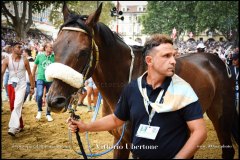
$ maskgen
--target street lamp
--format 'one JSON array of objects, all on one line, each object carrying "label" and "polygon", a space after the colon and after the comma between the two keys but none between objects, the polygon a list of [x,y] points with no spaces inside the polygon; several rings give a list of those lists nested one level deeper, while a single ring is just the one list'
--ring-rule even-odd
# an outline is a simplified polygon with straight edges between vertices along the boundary
[{"label": "street lamp", "polygon": [[119,9],[119,4],[117,9],[117,7],[113,7],[110,11],[111,18],[112,17],[116,17],[116,23],[117,21],[116,30],[117,34],[118,32],[118,19],[122,20],[123,21],[124,20],[124,16],[120,16],[124,13],[121,11],[119,11],[118,7]]}]

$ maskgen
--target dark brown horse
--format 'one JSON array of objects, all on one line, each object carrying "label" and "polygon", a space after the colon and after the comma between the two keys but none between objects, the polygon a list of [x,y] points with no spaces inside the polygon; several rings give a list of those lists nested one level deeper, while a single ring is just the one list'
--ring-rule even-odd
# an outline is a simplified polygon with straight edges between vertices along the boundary
[{"label": "dark brown horse", "polygon": [[[117,34],[113,33],[107,26],[102,23],[98,22],[101,13],[102,3],[95,12],[88,16],[77,15],[70,13],[66,5],[63,6],[64,23],[61,28],[58,36],[53,46],[56,59],[56,62],[63,64],[70,67],[81,74],[86,78],[92,76],[103,98],[103,116],[113,113],[116,104],[119,98],[123,88],[128,82],[132,58],[130,49]],[[227,145],[232,146],[231,135],[232,124],[234,123],[233,116],[235,112],[233,99],[234,95],[232,79],[228,78],[225,65],[221,60],[214,55],[201,53],[183,55],[177,59],[176,74],[177,74],[191,84],[198,96],[203,109],[211,120],[214,126],[221,145]],[[54,79],[48,94],[47,102],[50,109],[55,112],[59,112],[67,108],[72,94],[79,89],[73,87],[59,79]],[[132,79],[135,79],[143,73],[146,69],[141,47],[132,47],[135,56],[134,61],[132,75]],[[125,148],[126,144],[130,144],[131,125],[127,124],[126,132],[120,144]],[[126,149],[116,149],[114,152],[114,158],[128,158],[130,150]],[[222,158],[233,158],[234,154],[234,147],[222,147]],[[114,143],[117,142],[121,134],[121,128],[111,131],[114,137]]]}]

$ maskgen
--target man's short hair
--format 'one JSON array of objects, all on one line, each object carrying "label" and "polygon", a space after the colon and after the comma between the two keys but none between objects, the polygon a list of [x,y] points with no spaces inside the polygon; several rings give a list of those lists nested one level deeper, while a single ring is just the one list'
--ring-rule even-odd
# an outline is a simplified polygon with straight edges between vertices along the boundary
[{"label": "man's short hair", "polygon": [[22,45],[22,43],[15,41],[16,42],[12,42],[11,41],[10,46],[14,47],[16,45]]},{"label": "man's short hair", "polygon": [[154,47],[159,46],[161,44],[165,43],[169,43],[173,45],[173,41],[172,40],[169,36],[162,34],[155,34],[153,35],[147,39],[144,45],[143,52],[144,58],[147,54],[148,56],[149,51]]},{"label": "man's short hair", "polygon": [[27,56],[32,56],[31,51],[31,50],[27,48],[23,50],[29,55]]}]

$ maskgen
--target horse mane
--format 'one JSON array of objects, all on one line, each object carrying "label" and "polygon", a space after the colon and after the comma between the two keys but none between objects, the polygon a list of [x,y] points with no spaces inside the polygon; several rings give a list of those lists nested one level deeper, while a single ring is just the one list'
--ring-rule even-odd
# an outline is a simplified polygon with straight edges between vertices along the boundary
[{"label": "horse mane", "polygon": [[110,29],[110,28],[103,23],[102,22],[98,22],[97,24],[97,28],[98,32],[102,38],[102,42],[103,41],[105,45],[110,46],[115,46],[116,40],[117,40],[121,41],[124,45],[129,46],[133,49],[140,50],[144,49],[143,48],[143,46],[131,45],[126,44],[121,36],[117,33],[111,30]]},{"label": "horse mane", "polygon": [[103,23],[102,22],[98,22],[96,26],[99,33],[102,38],[103,42],[108,46],[114,46],[114,43],[115,45],[117,39],[121,41],[122,43],[126,44],[123,40],[123,38],[118,35],[120,34],[116,34],[118,33],[111,31],[113,30],[109,30],[111,29]]}]

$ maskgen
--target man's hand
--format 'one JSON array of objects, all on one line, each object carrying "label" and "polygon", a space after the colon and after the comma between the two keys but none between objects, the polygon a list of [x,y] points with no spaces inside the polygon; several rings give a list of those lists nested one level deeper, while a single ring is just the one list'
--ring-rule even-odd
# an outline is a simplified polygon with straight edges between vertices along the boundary
[{"label": "man's hand", "polygon": [[87,131],[87,125],[80,120],[78,121],[71,119],[73,118],[68,118],[66,122],[68,123],[68,126],[72,133],[76,133],[79,128],[79,132],[82,132],[80,133],[85,132]]},{"label": "man's hand", "polygon": [[34,93],[34,88],[30,88],[30,95],[33,95]]}]

